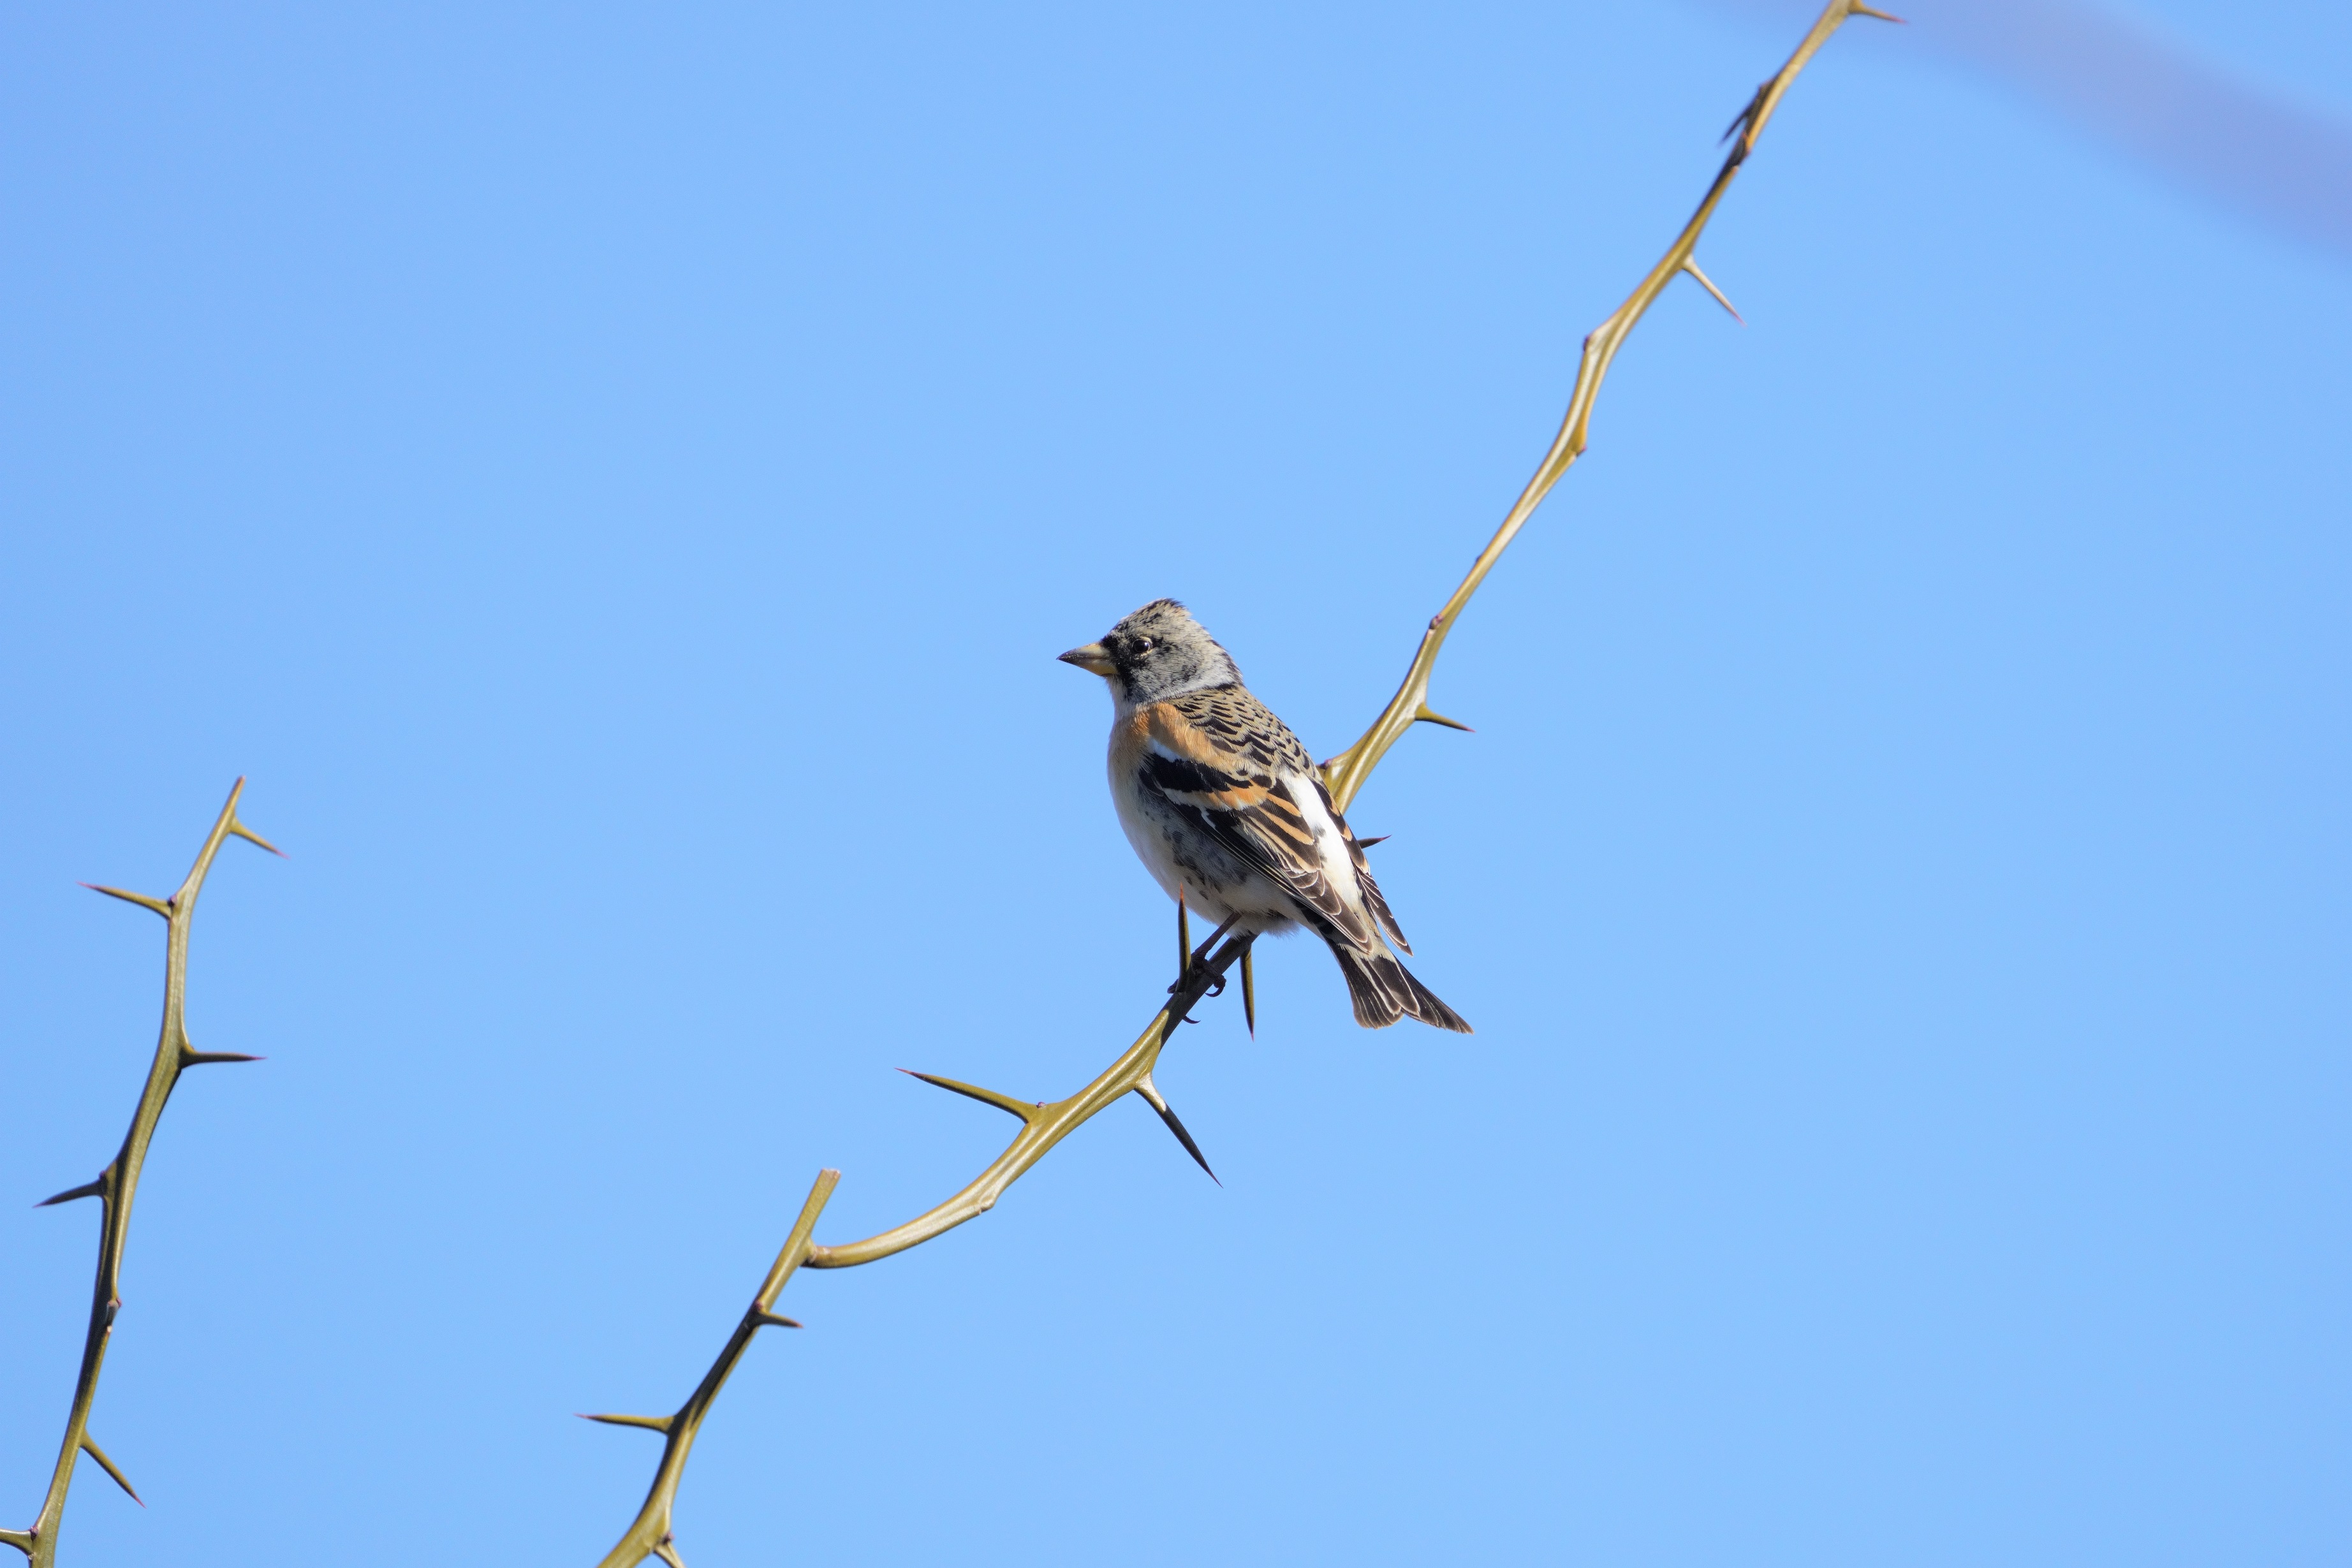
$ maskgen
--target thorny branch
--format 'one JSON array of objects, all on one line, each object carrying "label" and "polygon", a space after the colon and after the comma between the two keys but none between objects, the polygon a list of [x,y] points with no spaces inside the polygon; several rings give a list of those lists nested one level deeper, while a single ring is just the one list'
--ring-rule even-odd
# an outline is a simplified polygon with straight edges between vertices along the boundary
[{"label": "thorny branch", "polygon": [[238,821],[236,809],[246,780],[238,779],[180,889],[163,900],[102,885],[93,890],[151,910],[168,923],[164,1009],[157,1051],[128,1133],[118,1155],[94,1180],[46,1199],[43,1207],[95,1197],[102,1205],[100,1241],[89,1325],[64,1439],[39,1514],[28,1531],[0,1530],[0,1540],[26,1553],[33,1568],[49,1568],[55,1560],[59,1525],[79,1455],[87,1452],[135,1501],[138,1496],[122,1472],[89,1435],[89,1419],[113,1322],[121,1308],[120,1274],[136,1186],[155,1128],[183,1071],[194,1065],[259,1060],[241,1053],[197,1051],[184,1025],[189,936],[199,894],[218,851],[231,835],[280,853]]},{"label": "thorny branch", "polygon": [[773,1266],[714,1364],[679,1411],[667,1416],[650,1416],[602,1414],[583,1417],[607,1424],[637,1427],[664,1433],[666,1443],[655,1480],[635,1522],[603,1561],[603,1568],[629,1568],[656,1554],[675,1568],[683,1568],[672,1542],[671,1517],[675,1495],[701,1422],[746,1349],[762,1326],[800,1327],[796,1322],[772,1313],[774,1301],[793,1274],[807,1259],[814,1225],[840,1177],[837,1169],[821,1170]]},{"label": "thorny branch", "polygon": [[[1131,1092],[1146,1100],[1205,1172],[1208,1163],[1152,1080],[1153,1070],[1177,1026],[1202,999],[1223,991],[1226,972],[1239,961],[1248,998],[1250,936],[1182,953],[1183,965],[1167,1004],[1104,1073],[1066,1100],[1039,1103],[923,1072],[913,1076],[1007,1112],[1024,1124],[1005,1150],[959,1193],[919,1217],[862,1241],[824,1247],[813,1241],[814,1226],[839,1179],[838,1170],[822,1170],[765,1281],[703,1379],[678,1411],[665,1416],[596,1415],[586,1418],[662,1432],[665,1449],[641,1511],[599,1568],[633,1568],[650,1555],[682,1568],[671,1531],[675,1496],[702,1420],[761,1327],[799,1327],[772,1309],[796,1270],[855,1267],[909,1249],[989,1210],[1006,1189],[1072,1131]],[[1587,337],[1567,412],[1553,444],[1465,578],[1429,623],[1398,691],[1362,737],[1321,766],[1334,800],[1344,810],[1387,751],[1415,721],[1467,728],[1428,707],[1429,681],[1440,649],[1471,597],[1557,482],[1586,448],[1591,413],[1612,361],[1634,326],[1677,275],[1686,273],[1737,318],[1728,300],[1696,263],[1695,246],[1790,84],[1832,32],[1855,15],[1899,21],[1856,0],[1831,0],[1787,62],[1759,89],[1726,134],[1733,143],[1717,177],[1676,239],[1623,303]],[[89,1328],[60,1454],[37,1521],[27,1531],[0,1530],[0,1541],[25,1553],[33,1568],[52,1568],[65,1502],[79,1456],[86,1452],[135,1500],[131,1482],[88,1433],[89,1418],[114,1320],[121,1309],[120,1273],[135,1187],[157,1124],[182,1071],[194,1065],[257,1060],[240,1053],[196,1051],[184,1027],[188,940],[197,898],[218,849],[232,835],[279,853],[236,819],[240,778],[179,890],[163,900],[106,886],[95,890],[151,910],[168,921],[165,1009],[156,1055],[121,1150],[94,1180],[44,1200],[48,1206],[92,1197],[102,1202],[101,1237]]]},{"label": "thorny branch", "polygon": [[[1024,1124],[1006,1149],[962,1190],[922,1215],[865,1240],[827,1246],[810,1240],[814,1220],[838,1176],[823,1172],[768,1281],[688,1403],[668,1417],[594,1417],[663,1431],[667,1442],[654,1485],[637,1519],[599,1568],[632,1568],[651,1553],[680,1568],[670,1533],[670,1509],[688,1451],[704,1414],[759,1326],[772,1322],[774,1295],[795,1269],[853,1268],[917,1246],[990,1209],[1008,1186],[1079,1125],[1131,1092],[1146,1099],[1205,1171],[1207,1164],[1152,1082],[1152,1071],[1176,1027],[1196,1003],[1223,990],[1225,972],[1238,960],[1246,967],[1250,939],[1246,935],[1186,956],[1168,1004],[1103,1074],[1066,1100],[1033,1103],[1004,1093],[928,1074],[914,1076],[1011,1113]],[[1686,272],[1729,311],[1731,306],[1694,259],[1696,242],[1795,77],[1835,30],[1855,15],[1899,21],[1856,0],[1830,0],[1787,63],[1760,87],[1732,123],[1727,160],[1688,223],[1625,301],[1587,337],[1569,406],[1559,433],[1530,480],[1456,591],[1429,623],[1402,685],[1380,716],[1355,744],[1321,766],[1335,801],[1344,810],[1389,748],[1417,721],[1466,727],[1429,709],[1429,678],[1443,643],[1477,588],[1559,479],[1584,451],[1591,412],[1609,367],[1632,329],[1676,276]]]},{"label": "thorny branch", "polygon": [[1352,746],[1321,765],[1335,802],[1344,810],[1382,756],[1417,720],[1465,728],[1428,707],[1429,681],[1438,653],[1469,600],[1548,494],[1586,448],[1591,413],[1611,363],[1636,324],[1678,274],[1686,273],[1737,318],[1738,312],[1696,263],[1696,245],[1795,77],[1837,28],[1854,15],[1897,22],[1901,20],[1853,0],[1831,0],[1784,66],[1759,88],[1726,132],[1732,144],[1721,169],[1693,214],[1664,256],[1617,308],[1585,339],[1575,384],[1559,431],[1524,489],[1455,591],[1429,622],[1403,681],[1384,711]]},{"label": "thorny branch", "polygon": [[776,1296],[798,1268],[841,1268],[868,1262],[921,1243],[991,1208],[1001,1193],[1075,1128],[1131,1091],[1149,1101],[1197,1160],[1200,1153],[1151,1081],[1152,1068],[1179,1022],[1202,998],[1223,988],[1224,973],[1248,948],[1251,937],[1230,938],[1212,955],[1188,954],[1188,970],[1172,989],[1169,1004],[1129,1049],[1097,1079],[1066,1101],[1036,1104],[978,1087],[920,1073],[914,1076],[1005,1111],[1024,1123],[1006,1151],[954,1197],[903,1226],[848,1246],[822,1247],[811,1241],[814,1222],[839,1178],[838,1170],[822,1170],[768,1278],[698,1386],[676,1414],[665,1416],[592,1415],[588,1419],[660,1431],[667,1442],[655,1479],[638,1515],[598,1568],[633,1568],[649,1554],[683,1568],[671,1537],[674,1499],[692,1444],[713,1401],[760,1326],[800,1326],[772,1312]]}]

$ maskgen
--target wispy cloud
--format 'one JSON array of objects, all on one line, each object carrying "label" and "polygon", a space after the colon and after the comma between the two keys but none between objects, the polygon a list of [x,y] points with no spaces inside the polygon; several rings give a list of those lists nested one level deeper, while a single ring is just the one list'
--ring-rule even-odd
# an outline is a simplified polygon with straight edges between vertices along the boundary
[{"label": "wispy cloud", "polygon": [[[2305,106],[2206,59],[2111,7],[2080,0],[1880,0],[1911,20],[1906,41],[1982,69],[2212,203],[2352,261],[2352,119]],[[1800,0],[1702,0],[1712,8],[1762,18],[1795,20],[1814,8]]]}]

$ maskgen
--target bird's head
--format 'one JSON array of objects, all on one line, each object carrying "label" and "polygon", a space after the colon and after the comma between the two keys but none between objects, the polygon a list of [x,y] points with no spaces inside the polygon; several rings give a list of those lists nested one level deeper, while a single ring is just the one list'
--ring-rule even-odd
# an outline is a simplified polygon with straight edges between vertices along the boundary
[{"label": "bird's head", "polygon": [[1059,654],[1061,660],[1107,678],[1116,697],[1129,706],[1139,706],[1189,692],[1241,682],[1241,674],[1234,661],[1178,601],[1161,598],[1124,617],[1102,640]]}]

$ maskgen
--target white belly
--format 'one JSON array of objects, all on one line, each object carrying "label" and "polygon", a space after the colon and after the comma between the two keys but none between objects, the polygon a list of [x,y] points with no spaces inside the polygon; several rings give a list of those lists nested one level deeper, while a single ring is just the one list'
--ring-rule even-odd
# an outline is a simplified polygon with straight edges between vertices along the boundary
[{"label": "white belly", "polygon": [[1109,784],[1122,829],[1140,861],[1171,900],[1181,897],[1187,909],[1216,925],[1239,914],[1241,927],[1262,933],[1278,933],[1295,927],[1289,892],[1238,859],[1144,789],[1131,762],[1125,767],[1115,745],[1109,768]]}]

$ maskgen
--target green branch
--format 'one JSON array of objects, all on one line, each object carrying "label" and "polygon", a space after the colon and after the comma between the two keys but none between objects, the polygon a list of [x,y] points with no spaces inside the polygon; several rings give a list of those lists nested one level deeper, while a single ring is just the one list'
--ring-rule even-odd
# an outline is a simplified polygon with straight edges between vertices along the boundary
[{"label": "green branch", "polygon": [[55,1560],[58,1530],[79,1456],[89,1454],[135,1501],[138,1498],[128,1479],[88,1433],[89,1420],[114,1320],[121,1310],[120,1274],[136,1187],[153,1133],[183,1071],[196,1065],[258,1060],[240,1053],[196,1051],[184,1024],[189,936],[199,894],[219,849],[231,835],[280,853],[237,821],[236,807],[245,781],[239,778],[179,890],[164,900],[92,883],[93,890],[150,910],[167,921],[164,1010],[157,1051],[127,1135],[115,1158],[93,1180],[44,1200],[44,1207],[95,1197],[102,1205],[100,1240],[89,1325],[64,1439],[39,1514],[29,1531],[0,1531],[0,1540],[26,1553],[33,1568],[50,1568]]},{"label": "green branch", "polygon": [[[670,1509],[686,1456],[708,1407],[762,1320],[782,1283],[796,1269],[851,1268],[906,1250],[988,1211],[1009,1186],[1077,1127],[1131,1092],[1147,1100],[1204,1171],[1208,1164],[1152,1082],[1152,1071],[1179,1022],[1204,998],[1223,992],[1226,970],[1240,961],[1248,998],[1250,937],[1235,937],[1215,950],[1192,950],[1179,903],[1181,974],[1168,1004],[1103,1074],[1066,1100],[1037,1103],[924,1072],[911,1075],[1013,1114],[1023,1124],[1003,1152],[957,1194],[919,1216],[864,1240],[827,1246],[813,1244],[808,1234],[839,1173],[824,1171],[762,1292],[687,1405],[671,1417],[596,1416],[590,1418],[662,1431],[667,1445],[652,1491],[631,1529],[599,1568],[633,1568],[650,1554],[682,1568],[670,1535]],[[1457,590],[1429,623],[1398,693],[1361,738],[1321,767],[1335,800],[1344,810],[1389,748],[1417,721],[1468,729],[1428,707],[1428,680],[1444,641],[1470,599],[1553,486],[1584,450],[1591,412],[1611,362],[1635,324],[1675,277],[1686,273],[1728,310],[1731,304],[1699,268],[1693,254],[1698,238],[1794,78],[1837,27],[1854,15],[1896,20],[1853,0],[1831,0],[1784,67],[1762,85],[1731,125],[1731,151],[1693,216],[1629,298],[1586,338],[1579,371],[1560,431],[1528,485]]]},{"label": "green branch", "polygon": [[1784,66],[1762,85],[1731,124],[1731,150],[1697,208],[1667,250],[1626,299],[1585,339],[1576,380],[1559,431],[1530,479],[1454,592],[1429,622],[1403,680],[1387,707],[1356,743],[1321,766],[1337,806],[1344,811],[1381,758],[1416,721],[1465,728],[1428,707],[1429,678],[1443,643],[1475,592],[1559,478],[1585,451],[1591,413],[1612,361],[1636,324],[1678,275],[1687,274],[1737,319],[1738,314],[1695,261],[1696,245],[1794,78],[1837,28],[1855,15],[1900,21],[1854,0],[1831,0]]},{"label": "green branch", "polygon": [[668,1416],[593,1414],[583,1418],[607,1424],[642,1427],[664,1434],[666,1442],[653,1483],[635,1521],[603,1561],[599,1568],[632,1568],[651,1554],[675,1568],[684,1568],[673,1544],[671,1524],[675,1498],[693,1444],[708,1411],[760,1329],[772,1326],[798,1328],[798,1323],[772,1312],[776,1298],[795,1270],[807,1260],[814,1225],[839,1179],[838,1170],[821,1170],[785,1242],[762,1285],[709,1371],[680,1409]]}]

